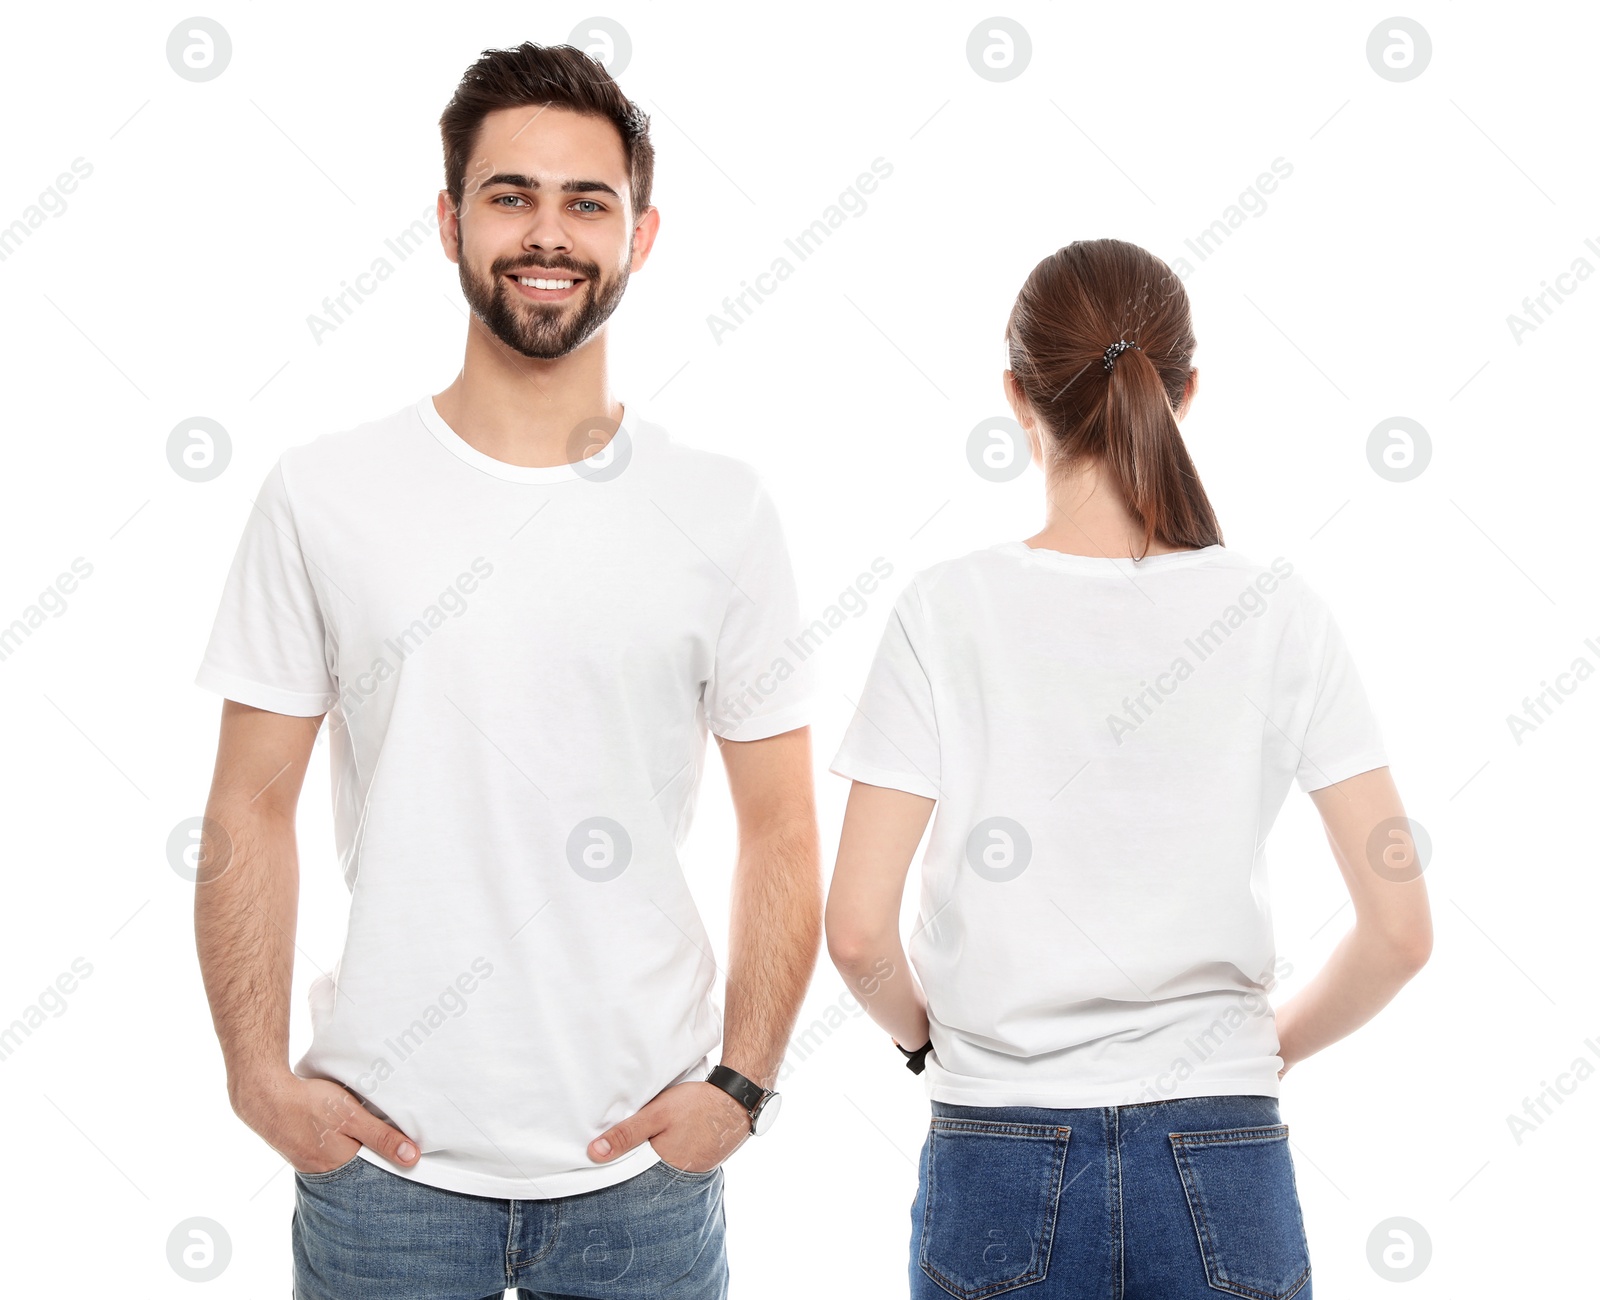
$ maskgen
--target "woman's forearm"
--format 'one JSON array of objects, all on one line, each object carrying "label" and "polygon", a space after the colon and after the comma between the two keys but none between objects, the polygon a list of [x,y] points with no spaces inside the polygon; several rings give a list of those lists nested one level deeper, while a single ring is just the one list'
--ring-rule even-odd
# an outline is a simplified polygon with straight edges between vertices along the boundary
[{"label": "woman's forearm", "polygon": [[1300,991],[1275,1010],[1281,1056],[1287,1068],[1346,1036],[1374,1017],[1418,971],[1426,960],[1358,924],[1345,934],[1325,964]]},{"label": "woman's forearm", "polygon": [[921,1047],[929,1038],[926,1001],[897,935],[891,935],[842,953],[829,952],[847,987],[873,1020],[901,1045],[909,1049]]}]

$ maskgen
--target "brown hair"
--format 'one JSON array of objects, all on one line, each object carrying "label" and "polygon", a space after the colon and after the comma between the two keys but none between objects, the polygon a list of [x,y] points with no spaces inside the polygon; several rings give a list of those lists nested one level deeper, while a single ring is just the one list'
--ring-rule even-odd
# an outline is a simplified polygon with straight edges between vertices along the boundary
[{"label": "brown hair", "polygon": [[[1044,425],[1055,462],[1063,468],[1093,461],[1109,473],[1144,532],[1146,553],[1153,538],[1173,547],[1199,547],[1222,543],[1219,525],[1179,431],[1175,411],[1183,399],[1195,345],[1188,297],[1181,281],[1163,261],[1134,244],[1112,239],[1074,241],[1039,262],[1020,291],[1006,326],[1008,355],[1017,386]],[[1109,372],[1103,364],[1108,347],[1120,341],[1135,345],[1115,356]]]},{"label": "brown hair", "polygon": [[440,120],[447,192],[458,211],[462,203],[468,160],[483,120],[491,111],[526,105],[554,105],[611,121],[621,136],[628,167],[634,219],[649,207],[653,177],[654,152],[649,136],[649,117],[625,96],[602,64],[572,45],[540,46],[527,41],[512,49],[487,50],[465,72]]}]

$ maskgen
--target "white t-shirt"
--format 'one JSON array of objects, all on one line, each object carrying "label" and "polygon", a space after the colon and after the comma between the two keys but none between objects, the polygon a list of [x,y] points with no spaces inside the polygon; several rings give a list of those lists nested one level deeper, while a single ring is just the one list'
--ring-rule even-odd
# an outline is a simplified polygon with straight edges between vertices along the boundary
[{"label": "white t-shirt", "polygon": [[1263,843],[1292,783],[1307,792],[1387,764],[1381,736],[1342,638],[1325,605],[1283,558],[1263,568],[1220,546],[1130,560],[1070,555],[1009,541],[918,572],[898,598],[832,772],[939,800],[923,862],[919,920],[908,951],[927,996],[933,1044],[924,1077],[930,1099],[958,1104],[1092,1107],[1205,1095],[1278,1095],[1278,1042],[1267,991],[1277,975]]},{"label": "white t-shirt", "polygon": [[456,434],[426,396],[385,418],[289,448],[267,476],[244,529],[197,682],[227,698],[284,714],[328,716],[337,852],[353,899],[342,957],[310,990],[314,1037],[295,1073],[339,1080],[420,1145],[419,1163],[403,1169],[364,1147],[360,1155],[398,1175],[458,1192],[522,1200],[566,1196],[621,1182],[659,1159],[648,1142],[604,1165],[590,1160],[587,1144],[671,1084],[704,1077],[721,1034],[713,952],[679,862],[706,756],[706,731],[743,742],[805,726],[811,666],[787,643],[801,624],[783,532],[766,488],[744,462],[680,445],[628,403],[623,427],[599,453],[573,465],[524,469],[482,454]]}]

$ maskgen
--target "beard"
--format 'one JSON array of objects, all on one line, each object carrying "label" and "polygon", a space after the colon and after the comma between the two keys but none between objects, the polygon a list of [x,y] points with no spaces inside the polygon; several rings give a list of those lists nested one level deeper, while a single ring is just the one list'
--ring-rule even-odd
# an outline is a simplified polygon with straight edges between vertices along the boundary
[{"label": "beard", "polygon": [[[626,264],[610,281],[602,278],[598,264],[562,258],[544,262],[531,262],[525,257],[497,259],[484,278],[474,274],[458,242],[458,271],[463,294],[473,312],[502,344],[525,356],[546,361],[563,357],[583,344],[605,324],[621,299],[630,275]],[[569,301],[558,303],[531,301],[514,295],[506,276],[516,273],[540,273],[568,271],[583,279],[577,294]]]}]

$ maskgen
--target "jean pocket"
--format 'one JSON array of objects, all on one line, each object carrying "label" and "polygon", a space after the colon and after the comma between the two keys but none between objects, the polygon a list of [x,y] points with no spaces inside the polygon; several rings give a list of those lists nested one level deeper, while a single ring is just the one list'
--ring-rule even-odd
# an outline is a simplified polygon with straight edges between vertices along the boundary
[{"label": "jean pocket", "polygon": [[929,1132],[924,1210],[918,1250],[920,1268],[938,1285],[961,1300],[978,1300],[1038,1282],[1047,1274],[1070,1131],[1067,1126],[942,1117],[933,1118]]},{"label": "jean pocket", "polygon": [[720,1163],[705,1171],[691,1171],[680,1168],[665,1160],[652,1141],[647,1139],[645,1144],[656,1157],[656,1163],[651,1167],[669,1175],[676,1181],[689,1180],[708,1180],[715,1176],[722,1167]]},{"label": "jean pocket", "polygon": [[328,1182],[339,1178],[356,1169],[363,1162],[359,1147],[357,1153],[347,1162],[331,1170],[311,1173],[295,1170],[295,1177],[308,1182],[321,1183]]},{"label": "jean pocket", "polygon": [[1266,1126],[1168,1134],[1193,1221],[1208,1282],[1211,1289],[1251,1300],[1287,1300],[1299,1291],[1310,1276],[1310,1261],[1288,1143],[1288,1126],[1282,1123]]},{"label": "jean pocket", "polygon": [[671,1164],[664,1159],[658,1158],[656,1167],[669,1174],[675,1179],[706,1180],[713,1178],[721,1168],[720,1163],[705,1171],[693,1171],[685,1170]]}]

